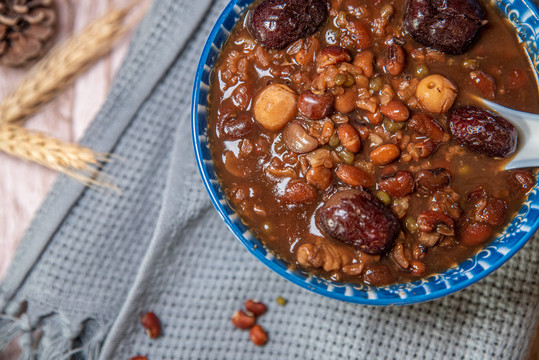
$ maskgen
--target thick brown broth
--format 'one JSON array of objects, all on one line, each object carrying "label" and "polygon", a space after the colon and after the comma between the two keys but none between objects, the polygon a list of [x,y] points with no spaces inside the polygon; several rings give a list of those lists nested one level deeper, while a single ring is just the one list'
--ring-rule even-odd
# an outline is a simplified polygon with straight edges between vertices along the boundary
[{"label": "thick brown broth", "polygon": [[[281,50],[266,50],[256,42],[247,29],[245,20],[239,21],[222,50],[213,74],[209,110],[210,146],[219,178],[228,198],[243,220],[270,249],[296,267],[339,281],[377,285],[408,281],[447,269],[473,254],[489,241],[472,237],[464,242],[460,235],[469,224],[479,222],[492,231],[489,240],[504,227],[521,205],[534,177],[530,171],[507,172],[502,170],[507,159],[492,158],[471,151],[448,136],[447,114],[429,114],[442,125],[447,141],[436,142],[410,129],[409,122],[397,122],[384,117],[381,124],[369,117],[369,110],[355,107],[350,111],[332,111],[328,119],[308,120],[297,112],[293,120],[318,137],[325,122],[331,121],[334,126],[329,142],[319,141],[318,149],[327,149],[332,163],[322,174],[331,180],[328,187],[317,185],[315,201],[290,201],[287,197],[290,185],[299,182],[310,186],[317,182],[307,176],[308,170],[315,167],[306,154],[299,154],[290,150],[283,138],[283,130],[270,131],[254,120],[253,109],[256,96],[270,84],[284,84],[298,94],[312,88],[317,74],[315,61],[325,47],[335,45],[345,47],[353,56],[370,50],[374,55],[374,73],[366,80],[357,75],[351,87],[337,85],[325,90],[338,96],[358,88],[361,81],[368,81],[372,96],[380,101],[376,111],[388,100],[387,90],[405,104],[412,114],[426,113],[414,97],[416,84],[427,73],[444,75],[456,85],[459,93],[452,108],[475,103],[469,95],[490,96],[499,104],[525,111],[539,113],[539,99],[536,82],[521,44],[517,42],[513,29],[490,4],[481,3],[487,11],[488,22],[468,52],[455,56],[429,50],[404,33],[402,23],[405,0],[373,1],[346,0],[330,2],[329,17],[316,33]],[[331,196],[343,188],[363,188],[387,203],[399,220],[402,231],[388,251],[377,255],[367,254],[352,246],[333,239],[320,230],[316,212]],[[379,187],[384,178],[404,169],[416,177],[420,170],[443,168],[450,172],[450,185],[436,190],[418,189],[404,196],[390,196]],[[435,244],[427,246],[417,227],[418,215],[433,208],[454,218],[453,235],[447,235],[447,229],[437,227]],[[349,20],[354,18],[370,27],[370,45],[360,51],[337,26],[343,15]],[[406,68],[397,75],[388,74],[381,61],[387,57],[389,42],[394,37],[406,53]],[[335,175],[338,167],[347,162],[372,177],[372,186],[354,186]],[[354,154],[343,147],[335,129],[345,122],[352,125],[361,138],[361,150]],[[369,153],[382,144],[396,144],[401,152],[396,160],[386,165],[374,165]],[[476,209],[487,204],[495,206],[493,217],[503,211],[503,222],[488,217],[479,221]],[[489,81],[479,80],[479,87],[472,79],[471,72],[488,74],[495,82],[495,91]],[[394,12],[387,23],[380,14],[390,6]],[[376,81],[391,88],[378,90]],[[501,211],[501,201],[507,209]]]}]

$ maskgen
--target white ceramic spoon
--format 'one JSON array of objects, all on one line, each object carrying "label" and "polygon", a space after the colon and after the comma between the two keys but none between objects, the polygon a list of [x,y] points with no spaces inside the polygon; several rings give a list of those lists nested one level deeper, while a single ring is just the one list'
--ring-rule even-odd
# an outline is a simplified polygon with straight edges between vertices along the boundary
[{"label": "white ceramic spoon", "polygon": [[512,123],[517,129],[519,133],[518,138],[518,146],[516,155],[506,164],[505,169],[509,170],[513,169],[529,167],[539,167],[539,115],[528,113],[507,108],[487,100],[477,97],[478,101],[498,113]]}]

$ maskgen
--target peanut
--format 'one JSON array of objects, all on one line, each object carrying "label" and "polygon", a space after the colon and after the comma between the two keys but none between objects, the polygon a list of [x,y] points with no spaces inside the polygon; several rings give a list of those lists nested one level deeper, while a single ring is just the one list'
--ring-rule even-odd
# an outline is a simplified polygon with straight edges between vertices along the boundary
[{"label": "peanut", "polygon": [[344,114],[352,112],[356,107],[355,103],[357,98],[357,87],[353,86],[346,89],[343,94],[336,96],[334,106],[337,111]]},{"label": "peanut", "polygon": [[292,182],[294,183],[289,183],[282,198],[283,202],[290,204],[307,203],[316,201],[318,195],[316,189],[311,185],[305,182]]},{"label": "peanut", "polygon": [[380,112],[385,116],[395,121],[400,122],[406,121],[409,117],[410,113],[407,107],[401,101],[397,100],[390,100],[387,104],[380,106]]},{"label": "peanut", "polygon": [[460,242],[463,244],[470,246],[475,246],[480,244],[487,240],[490,236],[492,232],[492,228],[488,224],[484,223],[473,223],[466,225],[462,231]]},{"label": "peanut", "polygon": [[267,308],[265,304],[259,301],[253,299],[250,299],[246,300],[244,305],[245,305],[246,310],[252,313],[256,316],[260,316],[264,314],[267,310]]},{"label": "peanut", "polygon": [[251,341],[257,346],[261,346],[265,345],[268,339],[268,336],[264,329],[259,325],[256,325],[251,328],[249,336]]},{"label": "peanut", "polygon": [[305,176],[308,183],[312,185],[317,189],[324,190],[328,188],[331,184],[332,179],[332,175],[331,171],[327,168],[323,166],[318,166],[316,167],[311,167],[307,172]]},{"label": "peanut", "polygon": [[367,188],[373,187],[375,184],[374,180],[371,175],[367,173],[361,169],[355,166],[346,164],[340,164],[337,168],[335,172],[336,176],[342,181],[349,185],[358,187],[361,186]]},{"label": "peanut", "polygon": [[148,336],[153,339],[159,337],[161,333],[161,327],[160,322],[156,315],[152,312],[149,312],[142,316],[141,316],[140,320],[142,325],[145,329]]},{"label": "peanut", "polygon": [[231,319],[232,324],[237,328],[240,329],[248,329],[254,326],[256,322],[256,320],[255,315],[251,313],[247,313],[242,310],[237,310],[233,315]]},{"label": "peanut", "polygon": [[385,144],[378,147],[371,152],[369,156],[372,162],[377,165],[381,166],[386,165],[392,162],[400,156],[400,150],[398,146],[394,144]]},{"label": "peanut", "polygon": [[358,133],[353,126],[348,123],[340,125],[337,129],[337,132],[342,145],[348,150],[353,153],[359,152],[361,148],[361,141]]},{"label": "peanut", "polygon": [[374,71],[374,53],[369,50],[359,52],[355,57],[352,64],[362,69],[364,75],[369,78],[373,77]]}]

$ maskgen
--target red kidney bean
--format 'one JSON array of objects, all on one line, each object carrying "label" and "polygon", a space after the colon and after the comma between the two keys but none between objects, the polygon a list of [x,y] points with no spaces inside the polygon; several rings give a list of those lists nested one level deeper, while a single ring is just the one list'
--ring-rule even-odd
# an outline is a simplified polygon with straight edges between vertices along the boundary
[{"label": "red kidney bean", "polygon": [[297,103],[297,108],[299,113],[312,120],[317,120],[322,119],[330,115],[334,102],[334,98],[332,94],[327,94],[317,95],[310,91],[306,91],[298,96]]},{"label": "red kidney bean", "polygon": [[404,69],[406,65],[406,57],[404,49],[399,45],[393,44],[389,46],[387,53],[387,57],[385,67],[386,71],[390,74],[394,76],[401,74]]},{"label": "red kidney bean", "polygon": [[403,197],[412,193],[415,185],[414,178],[410,172],[405,170],[399,171],[392,176],[383,178],[379,183],[381,189],[386,192],[390,195],[394,197]]},{"label": "red kidney bean", "polygon": [[492,232],[491,227],[487,224],[483,223],[473,223],[466,225],[463,229],[461,233],[460,242],[466,245],[473,246],[479,245],[487,240],[490,236]]},{"label": "red kidney bean", "polygon": [[436,168],[434,169],[427,169],[419,171],[415,174],[415,178],[418,188],[429,191],[433,191],[441,189],[445,187],[449,186],[451,179],[451,175],[447,169],[443,168]]},{"label": "red kidney bean", "polygon": [[438,121],[427,115],[422,113],[418,113],[413,115],[410,119],[407,124],[408,128],[420,134],[429,138],[438,143],[446,142],[449,141],[450,136],[444,130],[444,129]]}]

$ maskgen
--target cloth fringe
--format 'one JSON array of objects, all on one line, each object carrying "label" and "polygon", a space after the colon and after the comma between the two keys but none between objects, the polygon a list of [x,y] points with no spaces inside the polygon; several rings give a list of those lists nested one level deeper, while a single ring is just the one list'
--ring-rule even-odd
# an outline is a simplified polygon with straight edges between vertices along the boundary
[{"label": "cloth fringe", "polygon": [[0,351],[4,350],[17,336],[22,334],[23,332],[19,323],[18,324],[18,319],[8,316],[0,314]]},{"label": "cloth fringe", "polygon": [[[40,317],[36,326],[31,326],[27,315],[23,313],[20,317],[0,314],[0,353],[15,340],[22,352],[18,360],[55,360],[70,359],[74,356],[88,360],[97,360],[101,352],[102,345],[110,325],[104,324],[89,320],[81,321],[71,321],[61,314],[55,313]],[[75,348],[75,343],[84,345]]]},{"label": "cloth fringe", "polygon": [[20,357],[19,360],[34,360],[35,356],[35,354],[33,348],[34,344],[34,340],[32,334],[29,332],[23,332],[18,339],[18,345],[22,352]]},{"label": "cloth fringe", "polygon": [[68,355],[71,351],[73,341],[62,336],[61,332],[56,332],[53,334],[48,333],[44,331],[43,337],[39,342],[38,353],[37,351],[38,359],[43,360],[52,360],[67,359],[70,357]]}]

